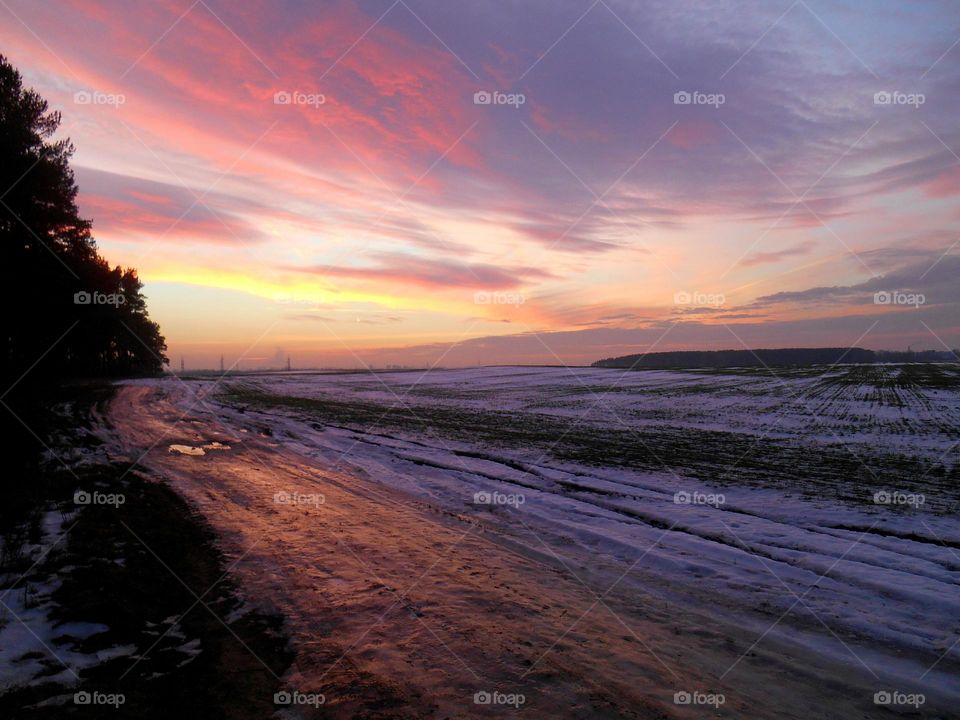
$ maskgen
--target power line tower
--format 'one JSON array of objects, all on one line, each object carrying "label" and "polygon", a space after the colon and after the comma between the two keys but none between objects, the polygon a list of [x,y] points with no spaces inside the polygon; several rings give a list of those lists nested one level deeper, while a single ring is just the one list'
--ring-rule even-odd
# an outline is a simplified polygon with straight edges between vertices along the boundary
[{"label": "power line tower", "polygon": [[288,354],[287,361],[286,370],[289,371],[291,370],[291,359],[289,355]]},{"label": "power line tower", "polygon": [[224,372],[224,358],[222,354],[220,357],[220,371],[222,375]]}]

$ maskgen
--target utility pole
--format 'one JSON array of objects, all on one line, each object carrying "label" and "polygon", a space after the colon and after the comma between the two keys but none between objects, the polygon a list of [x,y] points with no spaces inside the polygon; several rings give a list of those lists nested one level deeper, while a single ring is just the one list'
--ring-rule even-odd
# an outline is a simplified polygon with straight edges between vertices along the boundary
[{"label": "utility pole", "polygon": [[224,372],[224,358],[222,354],[220,357],[220,371],[222,375]]},{"label": "utility pole", "polygon": [[180,362],[180,368],[181,374],[184,373],[185,368],[183,355],[182,357],[181,355]]}]

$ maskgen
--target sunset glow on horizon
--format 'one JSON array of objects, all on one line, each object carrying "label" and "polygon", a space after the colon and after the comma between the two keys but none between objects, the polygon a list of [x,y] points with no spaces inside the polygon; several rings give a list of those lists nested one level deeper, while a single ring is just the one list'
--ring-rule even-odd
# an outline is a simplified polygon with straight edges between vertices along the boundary
[{"label": "sunset glow on horizon", "polygon": [[138,268],[153,317],[163,329],[172,366],[214,367],[222,356],[241,367],[323,366],[578,363],[647,350],[856,345],[879,349],[960,347],[960,45],[960,14],[950,1],[861,3],[817,0],[736,3],[590,1],[473,3],[398,0],[232,4],[223,0],[160,0],[149,3],[85,0],[45,3],[5,0],[0,7],[3,53],[64,118],[58,137],[72,139],[81,213],[92,220],[98,245],[109,262]]}]

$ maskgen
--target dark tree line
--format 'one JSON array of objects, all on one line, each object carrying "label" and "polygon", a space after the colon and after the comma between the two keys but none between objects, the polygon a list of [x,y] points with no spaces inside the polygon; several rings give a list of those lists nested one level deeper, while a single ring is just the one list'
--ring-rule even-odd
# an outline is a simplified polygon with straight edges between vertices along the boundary
[{"label": "dark tree line", "polygon": [[136,270],[113,267],[97,252],[90,221],[81,218],[76,204],[77,188],[69,161],[75,149],[68,139],[52,140],[62,118],[34,90],[24,88],[19,72],[0,54],[0,264],[5,298],[0,339],[0,362],[4,391],[23,376],[23,385],[30,386],[78,377],[156,374],[164,369],[166,345],[157,323],[150,320]]},{"label": "dark tree line", "polygon": [[700,367],[745,367],[797,365],[802,366],[843,362],[850,363],[873,363],[876,359],[874,351],[858,348],[793,348],[787,349],[730,350],[710,351],[678,351],[631,355],[597,361],[593,367],[624,368],[654,368],[658,369]]},{"label": "dark tree line", "polygon": [[593,367],[633,369],[656,369],[706,367],[716,368],[727,367],[796,366],[829,365],[844,363],[869,364],[887,362],[960,362],[960,351],[932,351],[912,352],[876,351],[859,348],[785,348],[776,349],[701,351],[672,351],[630,355],[600,360],[593,363]]}]

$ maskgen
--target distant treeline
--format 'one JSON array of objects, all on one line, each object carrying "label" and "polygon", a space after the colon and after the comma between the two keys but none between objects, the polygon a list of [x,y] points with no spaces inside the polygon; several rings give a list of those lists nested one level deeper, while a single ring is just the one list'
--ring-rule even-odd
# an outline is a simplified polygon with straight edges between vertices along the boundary
[{"label": "distant treeline", "polygon": [[669,368],[795,366],[828,365],[840,363],[866,364],[889,362],[960,362],[960,350],[911,352],[891,351],[876,351],[859,348],[785,348],[777,349],[699,351],[679,351],[636,354],[600,360],[592,364],[593,367],[637,369],[664,369]]},{"label": "distant treeline", "polygon": [[6,296],[0,324],[0,379],[4,396],[15,386],[24,394],[76,377],[156,374],[164,370],[166,346],[158,325],[149,318],[136,270],[110,265],[99,253],[93,239],[91,223],[79,215],[76,200],[78,189],[69,163],[74,148],[68,139],[53,139],[61,121],[60,112],[50,112],[47,101],[32,90],[23,87],[21,74],[0,54],[0,282]]}]

